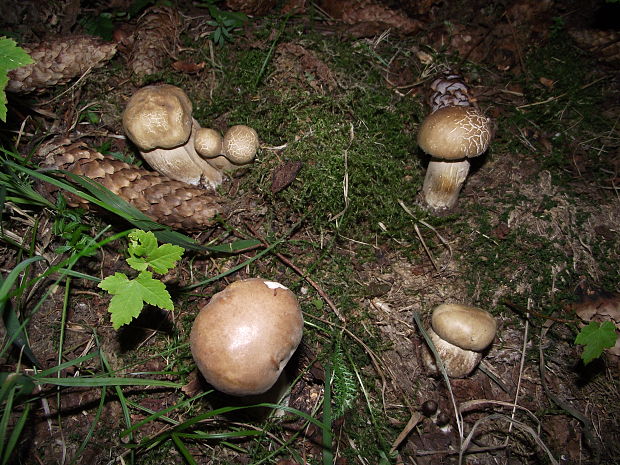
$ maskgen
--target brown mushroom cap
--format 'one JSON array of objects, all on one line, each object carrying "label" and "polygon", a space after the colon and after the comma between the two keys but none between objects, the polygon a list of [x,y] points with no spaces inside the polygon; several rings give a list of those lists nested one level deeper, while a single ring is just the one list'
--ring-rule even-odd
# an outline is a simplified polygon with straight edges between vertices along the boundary
[{"label": "brown mushroom cap", "polygon": [[123,126],[128,136],[141,151],[147,151],[157,148],[167,149],[179,146],[188,141],[192,130],[192,104],[188,97],[182,89],[172,85],[165,84],[149,86],[139,89],[129,100],[122,117]]},{"label": "brown mushroom cap", "polygon": [[453,160],[478,156],[487,150],[491,136],[491,121],[475,108],[462,106],[450,106],[441,108],[427,116],[419,128],[417,140],[420,148],[433,157]]},{"label": "brown mushroom cap", "polygon": [[222,154],[223,142],[222,137],[218,131],[214,129],[201,127],[195,131],[194,142],[196,151],[202,156],[209,158],[217,157]]},{"label": "brown mushroom cap", "polygon": [[497,324],[495,320],[491,314],[479,308],[457,304],[441,304],[434,309],[431,320],[431,324],[433,329],[437,335],[446,341],[463,349],[471,351],[481,351],[491,344],[496,334]]},{"label": "brown mushroom cap", "polygon": [[254,158],[259,145],[259,139],[257,133],[254,129],[244,125],[237,125],[229,128],[224,136],[223,143],[223,153],[232,163],[240,165],[251,162]]},{"label": "brown mushroom cap", "polygon": [[217,389],[225,393],[238,396],[262,394],[273,386],[301,340],[303,328],[303,319],[297,299],[291,291],[279,283],[255,278],[235,282],[213,296],[209,303],[200,311],[193,324],[190,336],[190,346],[193,357],[204,378]]}]

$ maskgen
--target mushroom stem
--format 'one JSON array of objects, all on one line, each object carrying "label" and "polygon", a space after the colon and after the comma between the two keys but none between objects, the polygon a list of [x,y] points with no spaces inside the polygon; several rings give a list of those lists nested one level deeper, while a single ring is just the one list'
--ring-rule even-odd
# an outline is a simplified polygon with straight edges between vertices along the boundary
[{"label": "mushroom stem", "polygon": [[468,174],[470,167],[470,163],[467,159],[454,161],[433,158],[429,163],[426,174],[422,190],[425,202],[429,207],[435,211],[450,210],[456,205],[461,188]]},{"label": "mushroom stem", "polygon": [[140,152],[146,162],[154,169],[160,173],[172,179],[196,186],[215,188],[221,184],[223,177],[220,171],[197,154],[194,146],[192,133],[188,142],[181,146],[170,149],[163,149],[157,148],[147,152]]}]

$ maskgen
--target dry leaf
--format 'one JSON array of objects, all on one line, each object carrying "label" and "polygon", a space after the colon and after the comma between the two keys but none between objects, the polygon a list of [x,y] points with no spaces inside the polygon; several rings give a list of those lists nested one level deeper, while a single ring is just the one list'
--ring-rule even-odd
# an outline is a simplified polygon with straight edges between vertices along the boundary
[{"label": "dry leaf", "polygon": [[174,70],[185,73],[190,74],[196,73],[204,69],[206,65],[204,61],[200,63],[195,63],[184,61],[174,61],[171,66]]}]

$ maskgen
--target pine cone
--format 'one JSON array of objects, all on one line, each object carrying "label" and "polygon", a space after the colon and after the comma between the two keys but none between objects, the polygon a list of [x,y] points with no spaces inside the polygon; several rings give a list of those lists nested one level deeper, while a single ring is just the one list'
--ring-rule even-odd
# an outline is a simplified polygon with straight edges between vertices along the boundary
[{"label": "pine cone", "polygon": [[241,12],[248,15],[257,16],[262,16],[269,12],[276,4],[276,0],[226,0],[225,5],[229,10]]},{"label": "pine cone", "polygon": [[420,22],[411,18],[401,11],[393,9],[374,0],[346,0],[335,2],[331,0],[324,0],[320,2],[320,7],[335,19],[342,20],[345,24],[356,25],[362,23],[378,23],[396,29],[405,34],[409,34],[419,30],[421,26]]},{"label": "pine cone", "polygon": [[429,101],[431,108],[431,113],[441,108],[451,106],[470,106],[472,103],[468,88],[464,82],[462,77],[456,74],[447,73],[433,82],[430,87],[433,92],[430,97]]},{"label": "pine cone", "polygon": [[620,34],[618,31],[608,30],[583,29],[569,31],[569,35],[573,38],[579,47],[595,55],[597,59],[604,62],[613,63],[620,62]]},{"label": "pine cone", "polygon": [[173,55],[179,41],[181,21],[179,15],[174,9],[166,7],[152,7],[145,12],[138,22],[134,38],[133,48],[129,62],[132,71],[139,76],[149,75],[160,71],[167,56]]},{"label": "pine cone", "polygon": [[[41,167],[66,170],[95,180],[158,222],[176,228],[186,230],[199,230],[213,224],[215,216],[224,210],[220,197],[215,194],[166,177],[155,172],[148,171],[126,163],[88,148],[84,144],[76,143],[55,148],[47,156]],[[81,198],[64,192],[70,206],[88,208],[88,202]],[[55,188],[43,185],[42,191],[49,195]]]},{"label": "pine cone", "polygon": [[35,63],[8,72],[9,80],[6,89],[13,92],[24,93],[40,90],[59,84],[64,84],[86,72],[90,68],[96,68],[101,66],[116,53],[116,44],[104,42],[98,38],[87,36],[68,36],[32,45],[22,45],[21,47],[29,53]]}]

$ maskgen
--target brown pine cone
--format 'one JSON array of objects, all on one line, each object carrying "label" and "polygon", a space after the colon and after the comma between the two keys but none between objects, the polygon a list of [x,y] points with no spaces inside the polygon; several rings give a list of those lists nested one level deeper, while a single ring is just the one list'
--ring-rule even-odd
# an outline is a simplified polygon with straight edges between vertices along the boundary
[{"label": "brown pine cone", "polygon": [[[50,152],[42,164],[42,167],[66,170],[76,174],[85,176],[98,182],[158,222],[178,229],[189,230],[199,230],[213,224],[215,216],[224,210],[221,197],[212,192],[197,188],[181,182],[172,180],[156,172],[148,171],[126,163],[88,148],[82,142],[61,146]],[[81,198],[64,192],[70,206],[88,207],[88,202]],[[48,185],[41,188],[46,194],[51,194],[54,189]]]},{"label": "brown pine cone", "polygon": [[260,16],[264,15],[277,5],[275,0],[226,0],[225,3],[226,8],[232,11],[241,12],[248,15],[256,16]]},{"label": "brown pine cone", "polygon": [[619,31],[609,30],[582,29],[569,31],[569,35],[573,38],[579,47],[595,55],[595,57],[601,61],[611,63],[616,63],[620,62],[620,35]]},{"label": "brown pine cone", "polygon": [[447,73],[433,82],[430,87],[433,92],[429,99],[432,112],[444,107],[453,106],[471,106],[472,102],[469,94],[469,90],[462,77],[456,74]]},{"label": "brown pine cone", "polygon": [[405,34],[413,33],[421,28],[421,23],[411,18],[401,11],[389,7],[375,0],[345,0],[336,2],[331,0],[323,0],[319,2],[321,8],[334,18],[342,21],[347,24],[356,25],[363,23],[374,24],[380,24],[384,28],[391,27]]},{"label": "brown pine cone", "polygon": [[9,80],[6,89],[11,92],[24,93],[40,90],[59,84],[64,84],[86,72],[90,68],[99,68],[116,53],[116,43],[107,43],[95,37],[79,35],[80,36],[68,36],[43,42],[33,45],[20,45],[33,59],[35,63],[8,72]]},{"label": "brown pine cone", "polygon": [[168,7],[151,7],[139,19],[134,36],[133,46],[129,63],[132,70],[137,76],[144,76],[160,71],[167,56],[173,56],[179,41],[181,22],[180,17],[176,10]]}]

